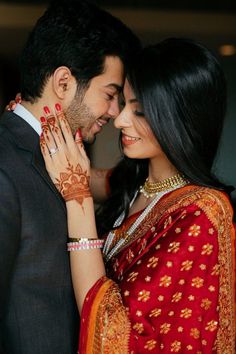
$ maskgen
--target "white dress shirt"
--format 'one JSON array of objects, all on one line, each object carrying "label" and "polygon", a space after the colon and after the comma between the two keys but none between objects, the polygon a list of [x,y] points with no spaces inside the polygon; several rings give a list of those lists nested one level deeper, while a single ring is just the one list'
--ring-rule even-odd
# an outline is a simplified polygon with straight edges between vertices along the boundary
[{"label": "white dress shirt", "polygon": [[18,103],[17,103],[16,107],[13,112],[26,121],[38,134],[39,135],[41,135],[42,129],[41,130],[41,125],[39,121],[22,105]]}]

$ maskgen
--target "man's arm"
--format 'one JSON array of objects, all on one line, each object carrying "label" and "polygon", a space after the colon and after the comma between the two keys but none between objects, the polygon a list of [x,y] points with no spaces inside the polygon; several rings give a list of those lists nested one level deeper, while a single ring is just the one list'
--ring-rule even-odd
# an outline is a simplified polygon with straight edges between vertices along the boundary
[{"label": "man's arm", "polygon": [[20,238],[20,218],[19,203],[16,191],[8,176],[0,169],[0,243],[0,313],[0,354],[4,354],[3,336],[4,322],[4,318],[6,309],[6,305],[10,284],[12,272],[14,265],[19,246]]}]

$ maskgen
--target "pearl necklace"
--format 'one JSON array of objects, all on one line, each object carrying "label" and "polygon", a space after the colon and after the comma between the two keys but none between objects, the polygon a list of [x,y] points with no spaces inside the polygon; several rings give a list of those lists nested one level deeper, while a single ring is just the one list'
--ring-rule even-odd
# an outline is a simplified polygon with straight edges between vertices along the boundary
[{"label": "pearl necklace", "polygon": [[[103,254],[106,261],[109,261],[114,255],[120,251],[120,249],[131,241],[131,236],[148,214],[162,197],[169,192],[179,188],[188,183],[185,179],[185,184],[181,183],[180,185],[176,185],[158,193],[154,199],[151,202],[143,211],[136,220],[126,232],[124,236],[112,247],[112,244],[115,237],[114,231],[109,232],[104,245],[103,250]],[[114,223],[113,227],[119,227],[123,220],[125,216],[125,212],[123,211]],[[133,204],[139,192],[137,190],[134,196],[130,203],[130,209]]]},{"label": "pearl necklace", "polygon": [[183,186],[187,184],[188,183],[184,177],[180,174],[176,174],[175,176],[170,177],[158,182],[152,183],[154,182],[150,182],[148,178],[146,180],[143,186],[140,186],[140,193],[141,193],[147,198],[151,198],[158,194],[160,192],[167,190],[176,186]]}]

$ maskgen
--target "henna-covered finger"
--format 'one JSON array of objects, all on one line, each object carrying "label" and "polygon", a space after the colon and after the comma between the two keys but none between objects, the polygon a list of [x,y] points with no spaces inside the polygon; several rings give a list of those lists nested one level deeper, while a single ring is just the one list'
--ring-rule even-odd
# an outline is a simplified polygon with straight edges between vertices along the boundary
[{"label": "henna-covered finger", "polygon": [[54,155],[58,150],[58,148],[55,142],[54,138],[52,134],[48,123],[46,118],[45,117],[41,117],[40,119],[41,123],[42,132],[44,139],[46,143],[47,148],[49,152],[49,155]]},{"label": "henna-covered finger", "polygon": [[57,116],[52,113],[48,106],[45,106],[44,109],[45,115],[47,119],[47,122],[49,126],[51,132],[55,142],[56,146],[60,149],[65,146],[65,141],[62,134],[59,124]]},{"label": "henna-covered finger", "polygon": [[63,112],[60,104],[58,102],[55,106],[56,113],[58,121],[60,125],[62,133],[64,137],[66,143],[69,149],[70,149],[73,147],[74,143],[73,135],[71,129],[67,120]]}]

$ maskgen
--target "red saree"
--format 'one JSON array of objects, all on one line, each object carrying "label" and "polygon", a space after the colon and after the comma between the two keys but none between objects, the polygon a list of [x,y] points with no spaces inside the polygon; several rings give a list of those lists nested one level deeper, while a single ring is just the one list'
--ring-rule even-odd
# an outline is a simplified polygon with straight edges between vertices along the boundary
[{"label": "red saree", "polygon": [[[226,196],[219,191],[196,186],[186,186],[164,196],[151,211],[135,232],[135,238],[115,255],[107,265],[107,277],[103,277],[91,288],[86,297],[81,314],[81,328],[79,354],[97,353],[117,354],[136,353],[160,353],[235,354],[235,277],[234,230],[232,222],[232,209]],[[118,232],[122,233],[137,217],[138,213],[129,218]]]}]

